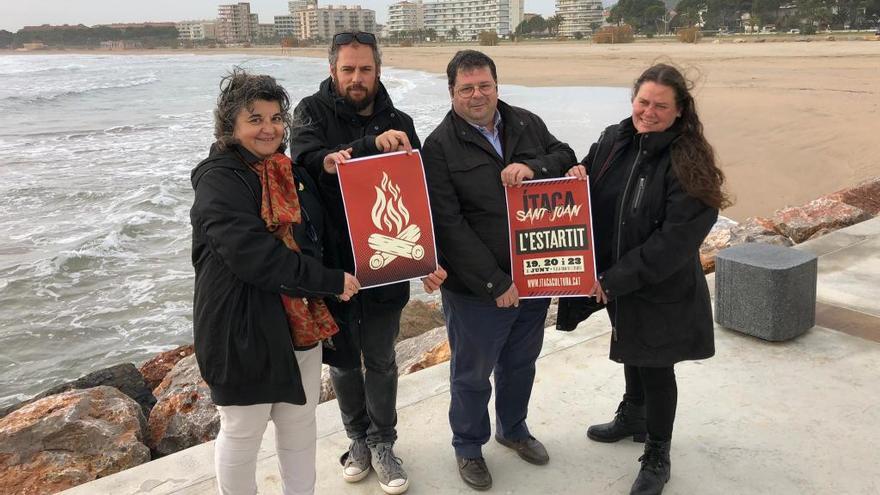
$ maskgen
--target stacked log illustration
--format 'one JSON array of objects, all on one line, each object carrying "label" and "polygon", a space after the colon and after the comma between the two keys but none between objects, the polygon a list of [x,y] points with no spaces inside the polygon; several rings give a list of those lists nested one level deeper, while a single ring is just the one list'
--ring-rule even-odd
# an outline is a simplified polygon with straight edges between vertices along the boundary
[{"label": "stacked log illustration", "polygon": [[[370,267],[374,270],[381,269],[399,257],[417,260],[421,260],[425,253],[423,246],[417,243],[421,236],[421,231],[418,225],[409,224],[409,212],[405,207],[400,196],[400,189],[391,182],[387,175],[383,172],[381,187],[376,187],[377,198],[372,210],[372,220],[377,229],[381,230],[398,232],[396,236],[391,236],[381,233],[372,233],[368,239],[368,246],[376,252],[370,257]],[[392,197],[386,198],[386,192]]]}]

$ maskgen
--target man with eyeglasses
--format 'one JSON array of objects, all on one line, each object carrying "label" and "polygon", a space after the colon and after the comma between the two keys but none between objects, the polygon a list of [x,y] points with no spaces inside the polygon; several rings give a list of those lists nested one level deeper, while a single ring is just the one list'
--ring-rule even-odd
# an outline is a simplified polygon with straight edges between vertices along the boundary
[{"label": "man with eyeglasses", "polygon": [[[353,272],[354,264],[336,168],[337,164],[348,159],[401,150],[409,151],[420,146],[411,117],[394,107],[390,97],[380,80],[381,56],[374,34],[365,32],[343,32],[335,35],[329,50],[330,77],[324,80],[316,93],[301,100],[295,110],[290,142],[292,160],[295,165],[305,167],[318,183],[329,214],[332,233],[328,233],[328,252],[324,258],[326,264]],[[403,282],[361,291],[350,303],[334,305],[334,316],[350,323],[354,342],[363,358],[364,373],[359,362],[353,367],[331,367],[330,374],[350,444],[340,460],[344,481],[357,482],[368,475],[371,465],[376,472],[381,488],[388,494],[404,493],[410,484],[407,474],[392,449],[396,437],[396,401],[398,374],[394,346],[399,332],[401,313],[409,298],[409,282]],[[445,276],[442,268],[423,281],[427,292],[437,289]]]},{"label": "man with eyeglasses", "polygon": [[559,177],[577,160],[572,149],[552,136],[543,121],[530,111],[506,104],[498,98],[497,71],[492,59],[477,50],[458,51],[446,67],[452,108],[426,141],[422,148],[441,263],[449,273],[441,292],[451,351],[451,400],[449,418],[460,476],[473,489],[488,490],[493,482],[481,450],[492,434],[487,406],[493,389],[488,378],[494,370],[496,422],[495,439],[531,464],[542,465],[550,461],[546,449],[530,432],[525,422],[535,373],[535,363],[541,349],[549,299],[520,300],[511,275],[505,187],[521,186],[527,180]]}]

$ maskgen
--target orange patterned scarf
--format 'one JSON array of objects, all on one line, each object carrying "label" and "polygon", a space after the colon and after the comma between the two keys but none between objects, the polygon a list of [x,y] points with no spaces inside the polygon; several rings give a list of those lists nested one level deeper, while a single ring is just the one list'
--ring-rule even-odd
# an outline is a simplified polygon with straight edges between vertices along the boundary
[{"label": "orange patterned scarf", "polygon": [[[293,236],[293,226],[302,222],[301,210],[292,171],[292,164],[289,158],[280,152],[250,167],[259,175],[262,188],[261,218],[265,221],[268,230],[284,242],[287,247],[298,254],[300,250]],[[338,332],[338,328],[323,300],[319,298],[306,298],[292,297],[282,294],[281,296],[296,347],[306,347],[314,345]]]}]

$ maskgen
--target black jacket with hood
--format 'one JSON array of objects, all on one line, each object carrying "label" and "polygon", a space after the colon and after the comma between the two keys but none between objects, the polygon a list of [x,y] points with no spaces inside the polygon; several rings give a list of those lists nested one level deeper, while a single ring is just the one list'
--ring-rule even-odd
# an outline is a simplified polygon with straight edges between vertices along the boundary
[{"label": "black jacket with hood", "polygon": [[[411,117],[395,108],[384,85],[379,81],[372,114],[368,117],[359,116],[353,107],[337,94],[332,78],[328,78],[321,83],[318,92],[301,100],[294,111],[294,125],[291,132],[290,145],[291,155],[295,166],[305,168],[318,183],[333,226],[328,230],[329,242],[335,241],[339,255],[325,258],[325,264],[354,273],[354,262],[341,193],[337,176],[323,171],[323,159],[329,153],[352,147],[352,159],[382,153],[375,145],[376,136],[393,129],[405,132],[413,148],[420,148],[420,143]],[[403,308],[409,300],[409,282],[402,282],[361,291],[356,297],[366,304],[396,310]]]},{"label": "black jacket with hood", "polygon": [[225,151],[213,150],[191,173],[195,196],[190,215],[193,229],[192,260],[195,270],[194,311],[193,325],[196,358],[203,378],[210,387],[214,402],[219,405],[245,405],[280,402],[302,404],[306,401],[286,314],[282,306],[281,295],[323,297],[342,293],[344,284],[343,270],[325,268],[320,261],[321,248],[318,236],[322,228],[320,198],[306,192],[316,187],[306,173],[298,177],[304,221],[293,230],[302,254],[289,249],[269,231],[260,215],[262,189],[259,178],[247,165],[259,160],[239,145]]},{"label": "black jacket with hood", "polygon": [[[613,326],[610,359],[635,366],[662,367],[684,360],[709,358],[714,354],[714,330],[708,289],[699,258],[699,247],[717,219],[718,211],[686,193],[672,166],[671,149],[679,135],[676,125],[664,132],[637,134],[630,117],[620,123],[608,127],[583,161],[589,175],[591,193],[595,196],[602,187],[622,187],[613,208],[615,221],[611,232],[594,231],[594,237],[612,241],[612,262],[600,276],[603,288],[611,300],[607,309]],[[588,302],[577,297],[560,300],[557,327],[570,330],[584,317]],[[608,167],[623,169],[624,183],[606,181]]]}]

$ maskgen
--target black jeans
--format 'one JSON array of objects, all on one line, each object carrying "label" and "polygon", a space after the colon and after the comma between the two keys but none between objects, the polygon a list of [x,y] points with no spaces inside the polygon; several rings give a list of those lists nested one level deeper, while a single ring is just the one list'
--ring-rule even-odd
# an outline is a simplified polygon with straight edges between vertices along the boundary
[{"label": "black jeans", "polygon": [[673,366],[659,368],[625,365],[626,394],[625,398],[628,402],[639,405],[644,404],[646,408],[647,433],[652,440],[663,441],[671,440],[677,403],[677,386]]},{"label": "black jeans", "polygon": [[395,352],[395,342],[399,332],[402,310],[373,307],[359,299],[358,320],[353,333],[362,353],[364,368],[330,368],[330,375],[348,437],[353,440],[366,439],[368,446],[374,446],[380,443],[394,443],[396,439],[396,402],[398,375]]}]

